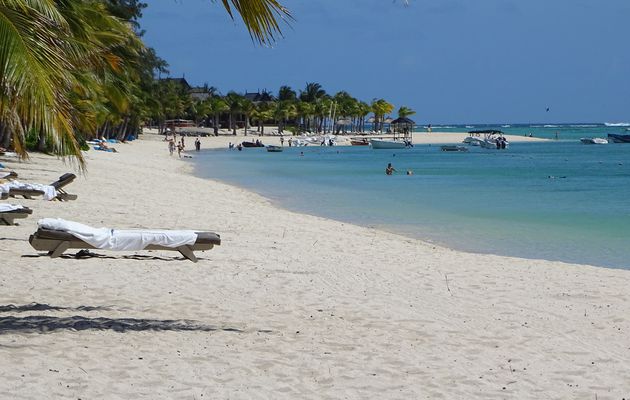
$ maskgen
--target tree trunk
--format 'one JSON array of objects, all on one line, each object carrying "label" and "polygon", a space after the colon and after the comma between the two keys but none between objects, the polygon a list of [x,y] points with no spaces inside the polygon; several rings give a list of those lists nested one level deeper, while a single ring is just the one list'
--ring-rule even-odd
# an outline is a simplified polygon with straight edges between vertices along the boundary
[{"label": "tree trunk", "polygon": [[11,143],[11,134],[6,124],[0,122],[0,146],[6,149],[8,149]]},{"label": "tree trunk", "polygon": [[46,141],[46,139],[43,131],[40,131],[39,134],[37,148],[38,151],[43,152],[45,151]]}]

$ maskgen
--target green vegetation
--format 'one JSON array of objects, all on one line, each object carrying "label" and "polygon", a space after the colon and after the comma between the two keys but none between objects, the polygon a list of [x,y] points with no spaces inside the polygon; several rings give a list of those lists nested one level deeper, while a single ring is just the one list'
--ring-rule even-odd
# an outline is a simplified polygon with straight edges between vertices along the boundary
[{"label": "green vegetation", "polygon": [[[155,75],[166,72],[167,64],[142,43],[138,21],[146,4],[138,0],[0,0],[0,147],[12,147],[24,158],[27,154],[27,133],[33,132],[37,139],[36,148],[42,151],[49,150],[60,156],[72,155],[84,166],[79,144],[83,139],[102,135],[123,139],[136,133],[143,122],[153,117],[162,118],[191,111],[194,104],[181,95],[173,95],[178,89],[168,87],[154,79]],[[231,17],[238,12],[253,39],[261,43],[269,43],[280,32],[277,20],[290,18],[289,12],[275,0],[220,0]]]},{"label": "green vegetation", "polygon": [[[175,84],[175,80],[166,80],[159,82],[169,93],[164,99],[172,99],[167,103],[187,106],[170,107],[171,112],[151,116],[151,125],[164,129],[164,119],[182,119],[194,121],[198,124],[215,127],[214,131],[217,135],[219,127],[228,128],[235,136],[237,128],[245,127],[250,128],[252,120],[257,126],[256,131],[263,134],[265,125],[272,124],[278,126],[280,132],[287,129],[296,134],[302,132],[333,133],[360,132],[365,131],[366,118],[370,113],[374,113],[373,128],[382,131],[387,116],[393,112],[394,106],[383,99],[374,99],[371,104],[358,100],[343,90],[331,96],[317,83],[307,83],[304,89],[297,92],[288,86],[281,86],[276,95],[268,92],[239,94],[231,90],[223,97],[213,88],[202,90],[192,89],[195,94],[203,93],[207,97],[202,100],[194,100],[186,90],[181,90],[186,85],[180,80],[179,86]],[[416,112],[404,106],[399,109],[399,116],[408,116]]]},{"label": "green vegetation", "polygon": [[[342,91],[330,96],[319,83],[307,83],[304,89],[298,92],[287,86],[280,87],[276,95],[267,92],[244,95],[232,91],[223,96],[213,87],[192,88],[182,79],[159,79],[168,73],[168,64],[142,42],[142,32],[138,22],[147,3],[137,0],[0,0],[0,147],[12,148],[24,158],[32,149],[62,156],[72,156],[84,167],[81,151],[87,139],[103,136],[123,140],[139,135],[142,125],[157,126],[163,129],[167,120],[188,119],[198,125],[213,126],[216,135],[220,126],[229,128],[235,135],[237,128],[256,123],[258,132],[264,133],[265,125],[276,124],[280,130],[342,133],[364,130],[367,115],[374,112],[374,127],[381,131],[386,117],[395,107],[383,99],[374,99],[370,105]],[[238,12],[254,41],[263,44],[272,42],[280,32],[278,21],[291,19],[290,13],[275,0],[220,0],[231,18]],[[398,114],[412,115],[413,111],[402,106]]]}]

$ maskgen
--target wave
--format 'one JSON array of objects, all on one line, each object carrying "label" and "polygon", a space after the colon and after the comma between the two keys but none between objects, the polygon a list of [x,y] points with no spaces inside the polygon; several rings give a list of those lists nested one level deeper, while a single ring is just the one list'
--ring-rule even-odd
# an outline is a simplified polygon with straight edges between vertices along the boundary
[{"label": "wave", "polygon": [[475,128],[475,126],[469,125],[465,125],[465,128],[470,129]]},{"label": "wave", "polygon": [[545,128],[557,128],[560,126],[551,124],[547,124],[542,126]]},{"label": "wave", "polygon": [[509,128],[512,126],[508,124],[504,125],[500,126],[503,128]]},{"label": "wave", "polygon": [[608,127],[630,127],[630,122],[626,122],[614,123],[605,122],[604,125]]},{"label": "wave", "polygon": [[595,128],[599,126],[595,124],[577,124],[575,125],[569,125],[569,127],[576,128]]}]

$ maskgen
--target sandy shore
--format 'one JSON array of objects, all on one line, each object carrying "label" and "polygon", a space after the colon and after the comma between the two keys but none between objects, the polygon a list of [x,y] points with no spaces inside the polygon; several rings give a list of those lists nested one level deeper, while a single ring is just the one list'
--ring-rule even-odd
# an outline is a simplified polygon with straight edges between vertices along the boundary
[{"label": "sandy shore", "polygon": [[[253,140],[260,139],[265,145],[280,145],[280,135],[271,135],[270,132],[277,132],[277,127],[266,127],[264,136],[260,137],[254,128],[249,130],[249,134],[246,137],[242,129],[237,130],[237,136],[231,135],[229,130],[221,130],[219,136],[202,137],[202,144],[204,148],[217,148],[228,147],[229,143],[237,144],[245,140]],[[415,132],[413,135],[413,144],[460,144],[469,134],[465,132],[459,132],[439,133]],[[504,135],[510,143],[537,142],[548,141],[548,139],[515,135]],[[350,138],[369,137],[378,137],[380,136],[346,134],[338,136],[338,143],[342,145],[350,145]],[[193,147],[194,137],[187,137],[186,140],[187,147]],[[288,145],[288,138],[291,137],[291,133],[285,130],[284,139],[285,141],[284,146]],[[146,129],[147,133],[157,134],[157,129]]]},{"label": "sandy shore", "polygon": [[[34,208],[34,214],[16,227],[0,227],[0,398],[23,399],[65,398],[72,399],[336,398],[459,399],[627,399],[630,395],[630,271],[458,252],[384,232],[278,209],[260,196],[231,186],[190,176],[190,164],[169,156],[164,143],[149,136],[133,143],[117,145],[119,153],[87,152],[88,174],[74,182],[67,190],[80,196],[75,202],[13,201]],[[76,259],[39,257],[26,241],[41,217],[61,217],[96,226],[199,229],[220,232],[224,244],[200,255],[199,264],[183,260],[174,252],[102,253],[105,258]],[[24,181],[50,182],[73,167],[53,158],[35,155],[29,163],[19,163],[0,157],[0,162],[16,170]],[[204,138],[203,148],[226,145],[220,139]]]}]

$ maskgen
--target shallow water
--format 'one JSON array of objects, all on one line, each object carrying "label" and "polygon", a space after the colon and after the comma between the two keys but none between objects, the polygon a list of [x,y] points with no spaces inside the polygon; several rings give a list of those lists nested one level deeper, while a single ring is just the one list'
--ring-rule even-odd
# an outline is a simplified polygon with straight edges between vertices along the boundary
[{"label": "shallow water", "polygon": [[[586,145],[573,141],[513,144],[507,151],[489,150],[471,147],[469,153],[444,153],[436,146],[419,146],[406,150],[373,150],[368,147],[317,147],[287,148],[281,153],[269,153],[262,149],[245,149],[241,152],[222,150],[202,151],[194,160],[198,176],[221,180],[258,192],[288,209],[368,226],[372,226],[439,243],[458,250],[580,263],[630,269],[630,144]],[[384,169],[389,161],[399,170],[394,176],[385,176]],[[413,170],[413,176],[404,175],[407,169]]]}]

